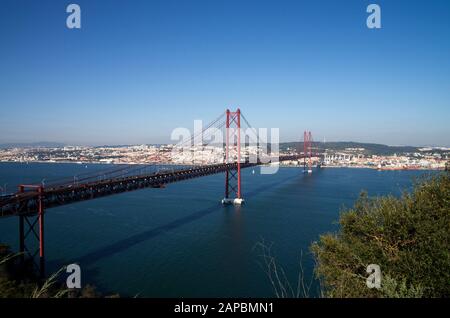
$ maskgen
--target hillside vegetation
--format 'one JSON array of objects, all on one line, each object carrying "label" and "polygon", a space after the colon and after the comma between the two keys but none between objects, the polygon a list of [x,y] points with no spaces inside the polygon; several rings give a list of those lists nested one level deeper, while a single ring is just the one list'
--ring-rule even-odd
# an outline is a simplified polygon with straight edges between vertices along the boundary
[{"label": "hillside vegetation", "polygon": [[[419,148],[411,146],[391,146],[380,144],[369,143],[349,142],[314,142],[312,146],[316,151],[322,151],[326,149],[334,151],[343,151],[349,148],[364,148],[364,151],[359,152],[368,155],[389,155],[407,153],[412,153],[419,152]],[[285,150],[288,148],[303,151],[303,142],[290,142],[286,143],[280,143],[280,149]]]},{"label": "hillside vegetation", "polygon": [[[437,176],[428,177],[417,182],[411,194],[406,192],[399,198],[391,196],[372,198],[363,193],[353,207],[342,212],[339,220],[340,228],[339,232],[322,235],[319,241],[314,243],[311,248],[317,263],[316,274],[321,282],[324,297],[450,297],[450,291],[450,173],[444,172]],[[382,274],[381,289],[369,289],[366,284],[366,269],[369,264],[379,264]]]}]

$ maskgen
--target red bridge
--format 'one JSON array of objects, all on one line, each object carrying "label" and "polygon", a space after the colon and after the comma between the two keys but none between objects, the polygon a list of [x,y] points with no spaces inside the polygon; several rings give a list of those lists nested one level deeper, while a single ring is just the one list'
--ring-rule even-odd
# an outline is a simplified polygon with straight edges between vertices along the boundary
[{"label": "red bridge", "polygon": [[[160,188],[167,184],[214,174],[225,173],[225,196],[221,203],[228,204],[243,204],[241,181],[241,169],[264,164],[303,159],[304,171],[310,173],[312,164],[312,156],[319,156],[312,153],[312,139],[311,132],[304,132],[304,146],[303,153],[273,157],[270,161],[250,158],[241,158],[241,118],[248,128],[252,128],[238,108],[235,112],[227,111],[214,121],[202,129],[201,136],[210,135],[214,128],[217,132],[224,127],[225,133],[225,154],[223,162],[204,165],[194,165],[187,168],[178,168],[167,171],[151,173],[142,173],[144,166],[138,165],[133,167],[129,165],[116,167],[112,169],[91,174],[80,175],[66,180],[58,180],[46,186],[42,184],[20,185],[17,193],[0,197],[0,217],[19,216],[19,231],[20,249],[23,261],[26,255],[33,260],[41,275],[45,274],[44,233],[44,210],[73,203],[146,188]],[[34,249],[28,246],[29,238],[34,239],[39,245]],[[199,134],[177,146],[191,145]],[[258,147],[262,143],[259,137],[255,134]],[[202,146],[206,145],[202,137]],[[38,257],[40,261],[34,261]]]}]

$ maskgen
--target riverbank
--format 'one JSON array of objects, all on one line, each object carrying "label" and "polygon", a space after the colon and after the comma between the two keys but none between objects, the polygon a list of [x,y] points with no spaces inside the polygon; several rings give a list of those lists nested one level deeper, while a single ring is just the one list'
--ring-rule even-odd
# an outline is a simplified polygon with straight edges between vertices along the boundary
[{"label": "riverbank", "polygon": [[[85,165],[89,164],[102,165],[152,165],[175,166],[195,166],[199,164],[187,164],[168,162],[148,162],[144,163],[140,162],[110,162],[88,161],[41,161],[35,160],[37,161],[0,161],[0,163],[34,164],[36,163],[41,164],[70,164]],[[340,168],[363,169],[367,169],[383,171],[445,171],[445,167],[430,168],[428,167],[383,167],[381,168],[372,166],[354,165],[335,165],[331,166],[327,165],[324,165],[319,168]],[[295,168],[303,168],[303,166],[299,165],[281,164],[280,167]]]},{"label": "riverbank", "polygon": [[[445,167],[433,168],[400,168],[402,167],[396,168],[381,168],[370,166],[361,166],[343,165],[341,166],[321,166],[320,169],[340,169],[344,168],[355,169],[366,169],[382,171],[445,171]],[[297,165],[282,165],[279,167],[295,168],[299,168],[303,169],[303,166]],[[312,168],[316,168],[318,167],[314,167]]]}]

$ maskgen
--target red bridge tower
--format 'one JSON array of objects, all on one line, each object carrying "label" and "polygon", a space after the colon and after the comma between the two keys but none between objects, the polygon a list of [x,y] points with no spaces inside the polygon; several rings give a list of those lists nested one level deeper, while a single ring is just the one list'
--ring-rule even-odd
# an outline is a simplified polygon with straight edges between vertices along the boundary
[{"label": "red bridge tower", "polygon": [[311,131],[305,131],[304,134],[304,144],[303,142],[304,149],[303,154],[304,152],[304,173],[312,174],[312,136]]},{"label": "red bridge tower", "polygon": [[226,171],[225,188],[225,197],[222,201],[223,204],[234,204],[241,205],[244,201],[242,197],[241,188],[241,134],[240,130],[241,126],[241,113],[239,107],[234,113],[227,109],[226,114],[226,135],[225,158],[225,163],[232,163],[236,162],[236,168],[230,168]]}]

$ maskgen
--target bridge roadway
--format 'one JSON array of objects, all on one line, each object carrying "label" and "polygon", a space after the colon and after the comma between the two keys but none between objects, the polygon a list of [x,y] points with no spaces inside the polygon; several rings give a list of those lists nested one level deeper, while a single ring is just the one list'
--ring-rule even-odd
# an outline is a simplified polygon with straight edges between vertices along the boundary
[{"label": "bridge roadway", "polygon": [[[81,201],[85,201],[116,194],[147,188],[157,188],[162,187],[167,184],[194,178],[215,174],[222,173],[228,170],[233,170],[237,168],[237,163],[218,164],[194,167],[186,169],[181,169],[168,172],[114,178],[79,184],[67,184],[62,186],[48,187],[45,188],[41,199],[45,209],[61,206]],[[33,215],[38,213],[40,194],[36,188],[30,191],[20,192],[0,198],[0,218],[3,217],[18,215]],[[277,161],[284,161],[302,159],[303,155],[282,156]],[[261,162],[255,163],[241,162],[241,168],[246,168],[263,164]]]}]

